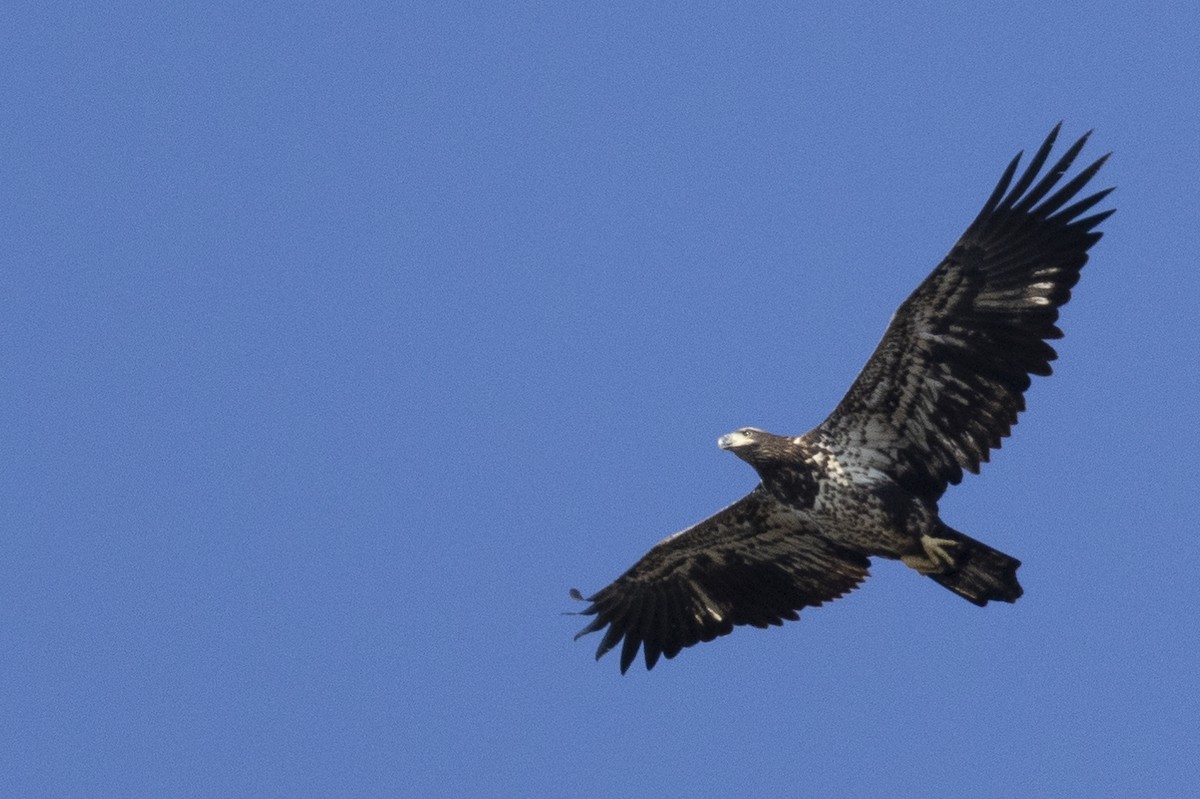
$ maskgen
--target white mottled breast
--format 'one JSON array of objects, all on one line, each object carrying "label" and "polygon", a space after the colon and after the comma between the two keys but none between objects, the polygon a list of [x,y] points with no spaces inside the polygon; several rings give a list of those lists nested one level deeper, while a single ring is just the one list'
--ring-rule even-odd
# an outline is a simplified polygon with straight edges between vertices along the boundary
[{"label": "white mottled breast", "polygon": [[866,552],[889,555],[902,550],[909,537],[904,531],[895,529],[895,516],[883,499],[893,482],[889,476],[871,464],[869,458],[840,458],[832,451],[823,447],[809,457],[825,472],[826,478],[822,483],[811,511],[812,518],[831,539]]},{"label": "white mottled breast", "polygon": [[890,479],[884,472],[872,465],[870,459],[865,458],[841,459],[830,449],[820,448],[811,457],[812,461],[834,482],[840,485],[854,485],[870,487]]}]

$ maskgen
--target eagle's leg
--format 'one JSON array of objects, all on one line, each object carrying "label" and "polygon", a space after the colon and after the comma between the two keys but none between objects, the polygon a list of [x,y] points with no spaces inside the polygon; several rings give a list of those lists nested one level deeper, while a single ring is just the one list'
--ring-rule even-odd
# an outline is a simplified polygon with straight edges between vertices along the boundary
[{"label": "eagle's leg", "polygon": [[959,542],[949,539],[936,538],[926,534],[922,534],[920,541],[925,555],[905,555],[901,557],[901,561],[911,568],[923,574],[937,574],[955,565],[954,559],[947,550],[958,546]]}]

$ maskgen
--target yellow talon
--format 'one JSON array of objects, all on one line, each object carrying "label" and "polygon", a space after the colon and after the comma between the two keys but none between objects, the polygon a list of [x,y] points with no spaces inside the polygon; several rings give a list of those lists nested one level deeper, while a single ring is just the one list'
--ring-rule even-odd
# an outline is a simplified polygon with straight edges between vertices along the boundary
[{"label": "yellow talon", "polygon": [[953,558],[947,550],[958,546],[959,542],[949,539],[942,539],[922,534],[921,541],[922,547],[925,553],[924,557],[917,555],[907,555],[901,556],[901,561],[911,568],[923,574],[936,574],[953,567],[955,563]]}]

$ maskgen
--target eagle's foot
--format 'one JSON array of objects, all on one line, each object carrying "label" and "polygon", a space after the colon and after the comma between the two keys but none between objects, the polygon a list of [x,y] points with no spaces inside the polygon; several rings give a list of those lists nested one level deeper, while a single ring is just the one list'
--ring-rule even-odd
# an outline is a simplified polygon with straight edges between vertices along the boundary
[{"label": "eagle's foot", "polygon": [[923,534],[920,540],[925,555],[906,555],[901,557],[901,561],[911,568],[923,574],[937,574],[953,567],[955,563],[954,559],[947,550],[958,546],[959,542],[949,539],[942,539]]}]

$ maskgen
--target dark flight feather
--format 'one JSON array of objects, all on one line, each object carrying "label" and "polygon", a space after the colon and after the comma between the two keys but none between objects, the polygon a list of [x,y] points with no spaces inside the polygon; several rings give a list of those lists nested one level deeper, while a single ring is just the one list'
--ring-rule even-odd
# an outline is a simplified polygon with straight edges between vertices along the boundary
[{"label": "dark flight feather", "polygon": [[1097,192],[1060,211],[1098,171],[1108,156],[1101,157],[1044,202],[1037,204],[1066,173],[1089,137],[1085,133],[1026,195],[1058,136],[1056,126],[1011,191],[1007,190],[1021,157],[1014,159],[981,212],[944,259],[899,308],[878,347],[840,404],[818,429],[831,441],[876,452],[872,460],[909,490],[937,499],[949,485],[961,482],[964,469],[976,473],[1016,422],[1031,375],[1049,375],[1057,352],[1046,342],[1062,335],[1056,324],[1059,308],[1068,301],[1091,247],[1102,235],[1093,231],[1113,210],[1080,219],[1079,215],[1105,198],[1112,189]]},{"label": "dark flight feather", "polygon": [[868,576],[869,559],[837,546],[758,488],[745,497],[710,518],[659,543],[615,582],[589,598],[590,606],[582,613],[597,616],[575,638],[609,627],[596,652],[597,659],[626,639],[621,653],[621,672],[627,671],[643,642],[646,666],[651,669],[661,655],[672,659],[681,649],[730,633],[735,625],[770,626],[798,618],[796,611],[840,597],[854,588]]}]

